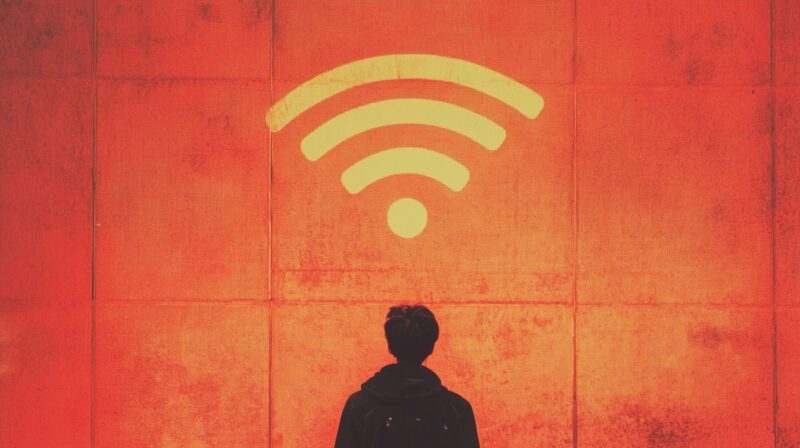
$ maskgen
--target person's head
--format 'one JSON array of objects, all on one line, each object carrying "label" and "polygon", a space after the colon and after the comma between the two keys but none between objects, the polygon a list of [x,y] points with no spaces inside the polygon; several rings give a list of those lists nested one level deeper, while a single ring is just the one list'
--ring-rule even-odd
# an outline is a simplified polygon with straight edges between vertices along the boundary
[{"label": "person's head", "polygon": [[390,353],[396,357],[398,362],[421,363],[431,354],[439,335],[439,329],[438,324],[432,312],[426,307],[419,305],[412,306],[408,305],[392,306],[387,315],[384,330]]}]

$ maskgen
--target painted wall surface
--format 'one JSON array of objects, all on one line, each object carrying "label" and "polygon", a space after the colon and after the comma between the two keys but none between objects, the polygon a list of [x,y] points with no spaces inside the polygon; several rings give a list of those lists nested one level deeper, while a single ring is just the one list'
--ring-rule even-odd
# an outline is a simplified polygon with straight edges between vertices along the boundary
[{"label": "painted wall surface", "polygon": [[[438,315],[443,335],[428,365],[474,406],[482,447],[800,447],[800,3],[794,0],[702,2],[684,0],[426,1],[29,0],[0,2],[0,447],[331,447],[344,399],[390,358],[382,334],[383,316],[391,304],[422,301]],[[373,56],[411,53],[456,57],[499,72],[542,95],[544,107],[533,120],[481,91],[431,80],[406,78],[361,85],[316,104],[280,130],[268,128],[264,118],[270,107],[311,78],[339,66]],[[505,142],[492,152],[460,134],[408,123],[373,129],[347,140],[319,160],[310,162],[300,150],[303,138],[332,117],[370,102],[407,97],[434,99],[473,110],[505,128]],[[341,172],[370,154],[397,146],[426,146],[467,166],[470,180],[458,193],[427,177],[402,175],[384,178],[355,195],[342,188]],[[427,227],[415,238],[400,238],[387,227],[386,209],[400,197],[415,197],[428,208]]]}]

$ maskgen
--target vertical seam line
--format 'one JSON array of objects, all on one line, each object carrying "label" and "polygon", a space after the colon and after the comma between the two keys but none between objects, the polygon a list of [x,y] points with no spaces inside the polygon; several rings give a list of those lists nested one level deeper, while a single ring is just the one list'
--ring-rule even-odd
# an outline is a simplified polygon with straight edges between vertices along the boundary
[{"label": "vertical seam line", "polygon": [[774,0],[770,0],[770,135],[770,158],[771,212],[772,286],[772,368],[773,404],[772,421],[774,445],[777,448],[779,444],[778,411],[778,374],[777,341],[778,330],[777,323],[776,300],[777,259],[776,252],[776,223],[777,201],[777,179],[776,172],[777,168],[775,112],[775,62],[774,39]]},{"label": "vertical seam line", "polygon": [[93,10],[92,31],[92,148],[91,189],[92,193],[91,204],[91,265],[90,332],[90,447],[95,447],[96,413],[96,220],[96,189],[97,167],[97,128],[98,98],[97,75],[98,53],[98,11],[97,0],[93,0],[92,6]]},{"label": "vertical seam line", "polygon": [[[272,155],[273,146],[272,129],[268,128],[267,160],[268,190],[268,244],[267,267],[268,321],[268,429],[267,447],[272,448],[273,432],[273,369],[273,321],[272,266],[272,257],[273,243],[272,222],[273,218],[272,203],[273,162]],[[269,105],[271,109],[274,99],[274,55],[276,0],[271,0],[270,32],[268,49],[269,53],[269,79],[268,83]]]},{"label": "vertical seam line", "polygon": [[578,266],[579,268],[578,255],[578,169],[577,147],[578,143],[577,128],[578,124],[577,115],[577,69],[578,47],[578,29],[577,0],[573,4],[573,50],[572,73],[573,101],[573,152],[572,156],[573,170],[573,271],[572,298],[572,362],[573,366],[572,389],[572,442],[573,448],[578,448],[578,409],[577,386],[577,309],[578,305],[577,300]]}]

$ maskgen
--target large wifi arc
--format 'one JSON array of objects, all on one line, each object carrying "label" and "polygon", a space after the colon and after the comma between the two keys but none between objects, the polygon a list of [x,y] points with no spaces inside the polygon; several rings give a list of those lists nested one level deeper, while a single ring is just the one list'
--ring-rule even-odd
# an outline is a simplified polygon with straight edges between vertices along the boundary
[{"label": "large wifi arc", "polygon": [[367,58],[345,64],[325,72],[300,85],[272,106],[266,117],[267,126],[274,132],[279,131],[298,116],[315,105],[337,94],[361,85],[383,81],[416,79],[447,82],[476,90],[503,102],[530,119],[536,118],[542,109],[545,103],[539,94],[520,83],[500,73],[477,64],[460,59],[436,55],[422,54],[394,54]]}]

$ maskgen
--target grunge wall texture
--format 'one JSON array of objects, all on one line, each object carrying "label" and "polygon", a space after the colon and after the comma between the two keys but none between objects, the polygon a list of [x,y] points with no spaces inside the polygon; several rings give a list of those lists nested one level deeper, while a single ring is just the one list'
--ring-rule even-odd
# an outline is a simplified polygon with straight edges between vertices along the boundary
[{"label": "grunge wall texture", "polygon": [[[464,1],[228,1],[0,0],[0,447],[330,447],[344,399],[389,358],[381,335],[382,318],[390,303],[422,301],[439,315],[444,335],[428,364],[473,403],[484,447],[800,447],[800,25],[800,4],[796,0],[700,2],[686,0]],[[390,53],[430,53],[462,58],[504,73],[542,94],[546,106],[534,122],[477,92],[435,82],[401,81],[359,87],[315,107],[284,130],[271,135],[263,120],[269,105],[314,75],[355,59]],[[297,149],[300,138],[333,115],[370,100],[418,95],[467,106],[504,125],[509,139],[492,154],[457,135],[417,126],[397,126],[362,134],[312,164]],[[353,196],[338,181],[343,168],[386,144],[427,144],[458,159],[472,170],[469,186],[455,194],[428,179],[403,176],[386,179]],[[431,217],[423,236],[405,241],[386,231],[385,208],[401,194],[425,199]]]}]

